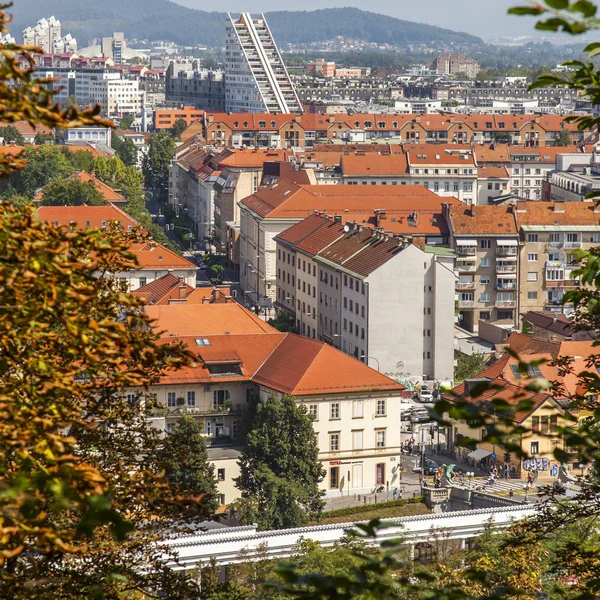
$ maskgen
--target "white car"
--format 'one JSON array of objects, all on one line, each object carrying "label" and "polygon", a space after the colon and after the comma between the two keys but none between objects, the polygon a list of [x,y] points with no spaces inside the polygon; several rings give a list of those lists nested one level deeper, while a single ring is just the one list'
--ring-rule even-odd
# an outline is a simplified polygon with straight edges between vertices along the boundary
[{"label": "white car", "polygon": [[426,386],[425,385],[421,387],[419,394],[419,398],[420,402],[425,403],[429,403],[433,402],[433,394],[431,390]]}]

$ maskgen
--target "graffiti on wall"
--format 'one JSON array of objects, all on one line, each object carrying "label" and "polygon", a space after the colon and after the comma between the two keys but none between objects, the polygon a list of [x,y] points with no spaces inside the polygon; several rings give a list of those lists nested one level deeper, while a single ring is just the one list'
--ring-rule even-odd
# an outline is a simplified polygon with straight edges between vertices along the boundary
[{"label": "graffiti on wall", "polygon": [[535,471],[544,471],[549,470],[550,466],[550,462],[548,458],[531,458],[523,461],[523,469],[528,472]]}]

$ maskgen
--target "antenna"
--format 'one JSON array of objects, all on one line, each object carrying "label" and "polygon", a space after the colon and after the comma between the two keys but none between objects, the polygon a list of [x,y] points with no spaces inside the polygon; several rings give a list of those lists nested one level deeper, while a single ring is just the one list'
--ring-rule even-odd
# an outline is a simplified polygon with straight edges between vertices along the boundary
[{"label": "antenna", "polygon": [[348,233],[350,231],[350,227],[347,225],[345,225],[343,230],[344,230],[345,233]]}]

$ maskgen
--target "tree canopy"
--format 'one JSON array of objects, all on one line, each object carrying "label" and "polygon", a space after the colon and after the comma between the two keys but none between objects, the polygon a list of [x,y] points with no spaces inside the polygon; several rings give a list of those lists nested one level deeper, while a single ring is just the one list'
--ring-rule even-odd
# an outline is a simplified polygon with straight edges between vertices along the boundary
[{"label": "tree canopy", "polygon": [[303,406],[298,406],[292,396],[271,396],[264,404],[257,402],[254,408],[248,411],[243,427],[245,431],[245,446],[239,461],[241,474],[235,481],[242,495],[237,505],[243,523],[256,523],[263,529],[301,526],[323,509],[322,493],[318,485],[324,476],[324,471],[318,458],[318,451],[311,419]]},{"label": "tree canopy", "polygon": [[49,206],[77,206],[85,204],[92,206],[100,206],[106,204],[104,197],[97,189],[93,181],[84,182],[77,179],[54,179],[42,189],[42,205]]},{"label": "tree canopy", "polygon": [[13,142],[19,146],[23,146],[25,142],[24,138],[17,128],[12,125],[8,125],[6,126],[0,127],[0,135],[4,140],[5,143],[9,143]]},{"label": "tree canopy", "polygon": [[147,185],[157,188],[167,186],[169,169],[175,148],[175,140],[167,130],[160,130],[151,134],[148,139],[148,151],[144,158],[142,166],[143,172]]}]

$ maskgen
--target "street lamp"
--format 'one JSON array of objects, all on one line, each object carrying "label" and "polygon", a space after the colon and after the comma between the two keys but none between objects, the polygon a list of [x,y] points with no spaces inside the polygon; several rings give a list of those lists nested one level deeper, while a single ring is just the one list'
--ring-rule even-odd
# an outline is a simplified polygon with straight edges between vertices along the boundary
[{"label": "street lamp", "polygon": [[474,473],[472,472],[467,472],[466,475],[469,481],[469,489],[473,488],[472,487],[472,478],[474,477]]},{"label": "street lamp", "polygon": [[349,348],[349,353],[351,354],[352,343],[348,337],[341,334],[333,334],[333,337],[338,337],[341,339],[345,339],[347,342],[348,340]]},{"label": "street lamp", "polygon": [[530,484],[529,483],[525,483],[527,484],[523,485],[523,489],[525,490],[525,501],[527,504],[528,500],[528,493],[530,488]]},{"label": "street lamp", "polygon": [[372,356],[368,356],[363,354],[360,358],[363,359],[367,359],[367,363],[368,365],[368,360],[371,359],[375,360],[377,363],[377,370],[380,371],[380,364],[377,358]]}]

